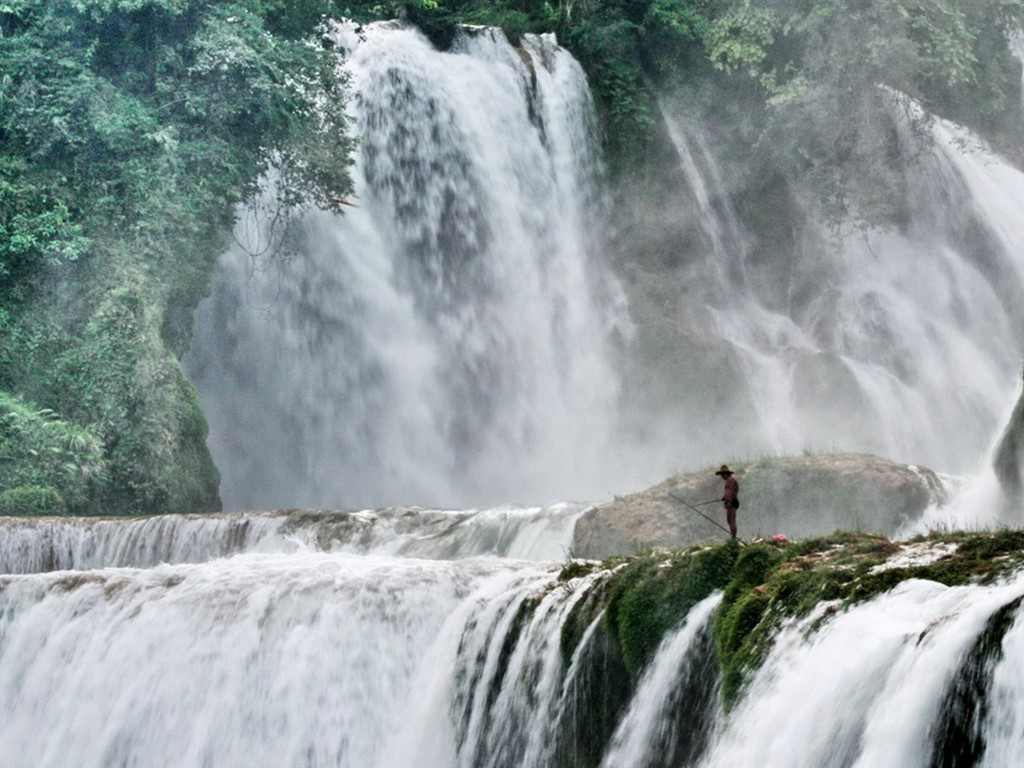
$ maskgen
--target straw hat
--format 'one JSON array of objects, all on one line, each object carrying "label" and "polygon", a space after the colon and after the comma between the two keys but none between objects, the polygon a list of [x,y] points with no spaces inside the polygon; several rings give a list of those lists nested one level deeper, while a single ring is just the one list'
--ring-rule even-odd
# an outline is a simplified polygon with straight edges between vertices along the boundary
[{"label": "straw hat", "polygon": [[727,465],[723,464],[720,469],[714,474],[725,477],[733,474],[733,472],[729,469]]}]

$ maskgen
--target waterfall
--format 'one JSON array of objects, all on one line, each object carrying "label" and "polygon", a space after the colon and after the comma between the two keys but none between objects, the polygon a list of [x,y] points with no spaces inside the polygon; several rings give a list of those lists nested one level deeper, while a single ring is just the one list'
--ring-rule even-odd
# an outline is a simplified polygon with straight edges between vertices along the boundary
[{"label": "waterfall", "polygon": [[[559,565],[498,558],[435,559],[298,550],[288,553],[247,552],[196,563],[163,564],[144,569],[119,567],[0,577],[0,763],[6,765],[472,765],[551,764],[559,742],[560,718],[574,689],[572,669],[567,676],[560,648],[560,626],[600,575],[559,580]],[[580,651],[572,663],[587,659]]]},{"label": "waterfall", "polygon": [[[1010,37],[1010,49],[1014,56],[1024,65],[1024,34],[1016,33]],[[1022,119],[1024,119],[1024,71],[1022,71],[1021,96],[1021,103]]]},{"label": "waterfall", "polygon": [[506,506],[476,510],[379,509],[349,512],[309,510],[197,515],[170,515],[131,519],[52,518],[34,519],[0,518],[0,574],[25,574],[61,570],[87,571],[107,567],[146,568],[169,563],[196,563],[246,553],[277,553],[326,552],[445,559],[492,557],[541,561],[564,560],[572,550],[575,521],[586,510],[584,504],[561,503],[547,507],[522,507]]},{"label": "waterfall", "polygon": [[907,173],[907,222],[896,230],[846,230],[838,240],[825,231],[810,206],[800,219],[787,222],[792,235],[787,248],[775,251],[747,232],[732,210],[729,172],[721,167],[706,131],[667,100],[661,103],[689,193],[679,204],[695,207],[703,244],[685,255],[687,262],[678,286],[695,333],[730,351],[738,372],[729,389],[748,392],[752,413],[735,412],[730,434],[694,435],[692,462],[726,445],[739,455],[826,450],[868,451],[948,472],[974,472],[983,464],[1009,413],[1021,358],[1019,340],[1024,332],[1024,175],[963,129],[937,118],[932,125],[933,144]]},{"label": "waterfall", "polygon": [[[334,766],[693,765],[908,765],[944,764],[1013,765],[1024,760],[1020,671],[1024,662],[1024,576],[1019,572],[994,584],[951,587],[912,578],[864,603],[845,607],[825,601],[810,615],[781,625],[733,707],[722,707],[712,622],[722,595],[701,600],[665,636],[634,683],[609,660],[606,613],[592,608],[606,598],[615,567],[569,578],[558,563],[487,557],[443,559],[296,548],[286,551],[226,551],[204,560],[139,567],[109,567],[0,576],[0,764],[13,766],[316,765]],[[569,655],[566,635],[579,637]]]},{"label": "waterfall", "polygon": [[[600,172],[585,81],[579,68],[551,37],[528,37],[515,49],[494,30],[463,30],[445,53],[402,24],[339,31],[353,80],[358,207],[343,217],[314,213],[295,235],[300,257],[255,258],[243,247],[224,256],[214,293],[201,309],[189,366],[201,393],[229,508],[311,507],[128,519],[0,519],[0,766],[572,766],[893,765],[1023,763],[1024,574],[957,588],[914,578],[857,605],[822,601],[808,617],[780,620],[733,701],[722,701],[716,612],[731,593],[704,593],[659,636],[641,620],[627,629],[651,643],[650,657],[627,669],[621,639],[625,603],[644,620],[676,608],[614,582],[629,566],[568,561],[582,503],[514,504],[509,501],[602,494],[629,477],[632,447],[615,448],[623,383],[611,360],[630,332],[618,286],[601,261]],[[683,271],[690,330],[731,351],[735,378],[694,357],[709,390],[744,389],[752,404],[750,421],[714,411],[718,432],[687,431],[675,459],[700,462],[708,453],[850,448],[961,470],[983,455],[1014,392],[1023,309],[1024,177],[954,125],[934,123],[935,145],[910,180],[909,222],[898,232],[867,231],[832,245],[810,213],[785,264],[758,250],[729,197],[729,171],[702,127],[671,114],[666,118],[698,217],[700,238]],[[677,577],[673,556],[651,561],[651,580]]]},{"label": "waterfall", "polygon": [[428,698],[432,687],[451,680],[451,665],[463,625],[541,587],[551,577],[544,568],[514,568],[505,563],[478,561],[466,563],[310,554],[304,556],[248,555],[197,565],[164,566],[144,571],[111,569],[78,576],[66,574],[6,578],[0,603],[0,713],[0,751],[4,765],[306,765],[454,764],[454,732],[445,709],[429,712],[429,728],[417,733],[416,705]]},{"label": "waterfall", "polygon": [[[663,641],[654,660],[639,683],[633,700],[618,726],[602,763],[606,768],[633,765],[653,766],[662,765],[691,764],[703,751],[706,732],[712,724],[717,690],[717,674],[710,662],[713,658],[709,622],[722,597],[715,593],[693,608],[679,628]],[[687,749],[680,749],[680,737],[687,739]]]},{"label": "waterfall", "polygon": [[1020,576],[997,587],[948,587],[932,582],[908,580],[887,594],[839,616],[808,637],[809,620],[792,626],[779,636],[768,659],[758,671],[743,702],[720,723],[718,735],[702,763],[708,765],[791,765],[914,766],[949,763],[950,755],[932,755],[947,726],[968,729],[975,725],[990,749],[980,765],[1011,765],[1022,760],[1020,734],[1010,725],[1019,714],[1019,689],[1008,697],[1007,685],[1023,662],[1016,610],[1013,629],[1002,639],[1001,658],[981,660],[982,666],[996,665],[992,673],[999,681],[988,694],[994,702],[983,722],[970,723],[970,714],[945,726],[943,722],[945,697],[991,615],[1024,594],[1024,580]]},{"label": "waterfall", "polygon": [[[436,51],[417,30],[395,23],[339,31],[354,89],[351,109],[360,144],[354,169],[358,205],[343,216],[315,213],[303,222],[292,257],[254,258],[241,248],[225,254],[212,295],[199,309],[195,342],[187,361],[211,426],[209,445],[223,476],[222,495],[228,509],[287,506],[344,507],[421,504],[456,507],[608,498],[674,471],[707,465],[708,457],[831,451],[871,452],[949,473],[974,473],[983,465],[1013,402],[1024,330],[1024,176],[963,129],[937,118],[931,123],[932,143],[905,174],[905,221],[894,229],[848,229],[835,239],[810,203],[785,207],[785,246],[760,243],[738,214],[727,157],[711,133],[666,96],[659,102],[684,182],[676,205],[697,233],[681,252],[679,275],[658,275],[677,313],[657,318],[680,353],[664,408],[653,405],[643,360],[635,377],[617,368],[633,336],[621,289],[604,262],[602,175],[589,93],[581,68],[550,36],[528,36],[514,49],[497,30],[461,29],[447,52]],[[635,355],[663,356],[658,337]],[[236,236],[245,243],[259,224],[249,221]],[[913,130],[901,139],[912,152]]]},{"label": "waterfall", "polygon": [[[351,107],[360,144],[354,172],[358,205],[343,216],[309,215],[299,238],[300,256],[256,261],[241,248],[225,255],[213,294],[198,312],[196,341],[187,361],[210,423],[210,448],[224,478],[221,490],[226,508],[424,504],[456,506],[603,497],[621,486],[624,472],[613,441],[620,382],[611,358],[612,345],[630,332],[619,288],[600,261],[601,199],[592,106],[582,69],[550,36],[527,36],[516,50],[497,29],[461,30],[448,52],[439,52],[417,31],[396,23],[342,31],[354,96]],[[241,224],[237,239],[245,241],[254,224]]]}]

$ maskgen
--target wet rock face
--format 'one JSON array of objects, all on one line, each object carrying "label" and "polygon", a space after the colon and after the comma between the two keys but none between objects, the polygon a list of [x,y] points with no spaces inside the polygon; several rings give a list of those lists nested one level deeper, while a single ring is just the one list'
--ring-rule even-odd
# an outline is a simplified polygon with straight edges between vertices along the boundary
[{"label": "wet rock face", "polygon": [[1022,395],[1015,407],[994,457],[994,469],[1007,500],[1011,506],[1019,507],[1024,494],[1024,478],[1021,473],[1024,466],[1024,395]]},{"label": "wet rock face", "polygon": [[[944,484],[933,471],[864,454],[831,454],[811,456],[772,458],[730,465],[740,485],[739,536],[744,539],[781,533],[792,539],[824,535],[840,530],[862,530],[891,536],[902,526],[920,516],[929,505],[945,503]],[[721,502],[722,484],[713,467],[704,472],[677,476],[646,490],[590,509],[577,521],[573,554],[577,557],[596,558],[632,554],[648,547],[678,547],[727,538],[725,515]],[[691,508],[673,498],[670,493],[697,507]]]}]

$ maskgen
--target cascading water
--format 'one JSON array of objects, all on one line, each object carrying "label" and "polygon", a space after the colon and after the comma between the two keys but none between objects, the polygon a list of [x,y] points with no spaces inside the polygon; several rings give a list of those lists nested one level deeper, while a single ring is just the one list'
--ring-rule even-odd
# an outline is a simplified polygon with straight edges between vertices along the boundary
[{"label": "cascading water", "polygon": [[[624,429],[618,413],[623,402],[645,409],[644,373],[624,384],[615,343],[629,343],[630,329],[618,285],[602,263],[600,175],[588,91],[580,67],[550,38],[528,36],[517,50],[493,30],[461,31],[449,52],[439,52],[411,27],[379,25],[342,34],[352,75],[354,120],[361,143],[354,172],[359,204],[344,217],[314,214],[303,225],[296,259],[255,260],[241,248],[225,256],[215,291],[199,312],[195,344],[188,361],[211,425],[210,448],[223,475],[222,494],[227,508],[294,506],[466,505],[604,498],[681,468],[705,466],[710,456],[837,450],[872,452],[950,473],[974,473],[982,465],[1012,406],[1021,352],[1007,341],[1024,336],[1024,176],[957,127],[936,119],[932,143],[907,173],[906,222],[897,230],[849,231],[835,240],[809,207],[791,226],[791,248],[762,249],[733,208],[728,173],[704,129],[661,103],[687,188],[678,200],[701,234],[686,249],[674,300],[685,310],[670,322],[678,337],[704,340],[684,361],[688,377],[666,412],[654,408]],[[717,413],[726,393],[735,405],[724,431]]]},{"label": "cascading water", "polygon": [[[677,631],[664,640],[654,660],[638,684],[635,696],[616,729],[601,764],[607,768],[636,765],[650,766],[694,763],[706,746],[707,731],[712,727],[718,681],[713,666],[707,663],[714,657],[708,623],[722,596],[715,593],[693,608]],[[679,739],[685,739],[685,748],[680,748]]]},{"label": "cascading water", "polygon": [[[561,564],[476,556],[436,559],[397,556],[378,549],[317,551],[294,542],[251,546],[217,537],[199,518],[181,518],[179,535],[207,538],[206,559],[147,567],[103,567],[0,576],[0,766],[170,765],[489,766],[945,765],[1017,765],[1024,759],[1019,672],[1024,661],[1024,576],[1019,572],[989,586],[950,587],[913,578],[854,608],[823,601],[810,616],[783,625],[734,706],[723,709],[712,624],[723,597],[718,592],[696,604],[659,646],[634,684],[608,654],[605,611],[592,608],[607,598],[612,569],[575,577],[560,574]],[[97,539],[117,539],[109,528],[94,532]],[[102,540],[96,550],[117,551]],[[935,550],[933,560],[956,550]]]},{"label": "cascading water", "polygon": [[[750,693],[719,726],[719,732],[701,763],[713,766],[758,765],[822,766],[909,766],[957,764],[951,754],[935,754],[947,727],[976,728],[989,749],[980,759],[979,765],[1017,765],[1024,757],[1019,729],[1004,728],[1004,719],[1017,717],[1019,690],[1010,698],[978,685],[977,696],[991,695],[993,700],[981,722],[944,723],[946,696],[991,616],[1024,594],[1024,579],[1019,577],[998,587],[951,588],[932,582],[911,580],[858,609],[841,614],[808,638],[808,627],[814,620],[792,626],[777,639],[774,649],[750,685]],[[1015,628],[1005,634],[997,657],[979,660],[980,666],[1003,680],[1023,663],[1018,614],[1015,607],[1010,616]],[[999,736],[1013,730],[1011,739]]]},{"label": "cascading water", "polygon": [[[1024,764],[1020,669],[1024,668],[1023,576],[1018,572],[994,584],[952,587],[914,579],[852,608],[823,602],[812,615],[782,626],[730,710],[723,707],[714,625],[723,594],[696,603],[631,679],[605,631],[626,598],[609,588],[616,566],[579,576],[566,562],[581,504],[540,508],[309,510],[114,520],[0,520],[0,766],[430,765],[435,766],[916,765]],[[578,68],[548,39],[527,39],[523,57],[490,31],[463,35],[450,53],[440,54],[409,28],[379,27],[351,46],[362,147],[357,173],[361,206],[343,219],[315,215],[303,232],[305,257],[246,276],[249,256],[230,254],[202,319],[191,365],[202,388],[229,506],[451,500],[567,493],[566,477],[592,492],[608,464],[597,456],[611,435],[619,380],[609,360],[614,285],[592,257],[595,158],[585,127],[589,108]],[[733,442],[787,450],[847,435],[855,446],[960,466],[996,429],[1018,361],[997,340],[1020,331],[1022,175],[962,143],[966,135],[940,122],[930,169],[944,184],[921,184],[907,231],[848,239],[827,261],[802,250],[777,291],[729,205],[711,147],[692,126],[672,129],[707,231],[694,286],[738,289],[722,308],[702,303],[703,330],[736,350],[762,419]],[[808,403],[812,373],[854,395],[832,416]],[[814,414],[843,429],[826,435]]]},{"label": "cascading water", "polygon": [[580,66],[549,37],[529,36],[514,50],[497,30],[463,30],[444,54],[412,28],[384,24],[342,34],[352,75],[354,120],[361,142],[354,174],[359,205],[343,217],[317,214],[304,223],[299,258],[258,269],[242,249],[225,255],[213,296],[200,310],[197,335],[189,363],[211,425],[210,449],[223,475],[222,495],[227,508],[407,504],[463,505],[603,496],[621,484],[623,473],[612,442],[620,383],[611,359],[613,340],[629,330],[615,284],[596,256],[600,226],[599,173],[589,92]]},{"label": "cascading water", "polygon": [[532,560],[561,560],[571,553],[575,521],[585,509],[584,505],[564,503],[545,508],[501,507],[478,510],[379,509],[348,512],[306,510],[254,513],[161,516],[133,519],[46,519],[29,521],[17,518],[0,518],[0,573],[11,574],[39,573],[54,570],[88,570],[105,567],[148,567],[169,563],[195,563],[239,553],[289,553],[313,551],[410,556],[433,559],[447,559],[488,556]]},{"label": "cascading water", "polygon": [[807,213],[805,222],[791,221],[792,247],[780,253],[761,252],[731,210],[728,182],[699,126],[674,115],[667,102],[662,107],[694,202],[704,244],[687,255],[686,279],[680,283],[694,334],[714,339],[737,359],[739,376],[730,386],[749,392],[754,412],[734,415],[731,432],[692,441],[694,463],[724,442],[738,455],[826,450],[868,451],[950,472],[975,472],[985,459],[1011,408],[1022,351],[1016,341],[1024,335],[1024,174],[999,159],[966,132],[940,119],[933,123],[934,144],[908,173],[908,222],[898,230],[849,231],[835,240]]}]

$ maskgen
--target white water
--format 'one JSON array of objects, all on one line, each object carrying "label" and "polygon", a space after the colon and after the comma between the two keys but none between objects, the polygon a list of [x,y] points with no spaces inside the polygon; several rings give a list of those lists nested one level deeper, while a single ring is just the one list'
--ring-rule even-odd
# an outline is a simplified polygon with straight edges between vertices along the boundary
[{"label": "white water", "polygon": [[477,510],[382,509],[347,512],[305,510],[198,515],[171,515],[132,519],[55,518],[32,519],[0,517],[0,573],[19,574],[61,570],[89,570],[106,567],[149,567],[166,563],[196,563],[241,553],[295,553],[318,551],[444,559],[495,557],[541,561],[565,560],[572,550],[575,521],[587,509],[584,505],[564,503],[545,508],[507,506]]},{"label": "white water", "polygon": [[460,34],[450,52],[437,52],[420,33],[390,23],[341,34],[351,53],[345,65],[352,74],[354,124],[361,141],[354,173],[358,206],[343,216],[313,215],[305,222],[299,258],[255,263],[240,250],[225,255],[213,296],[200,308],[196,340],[188,362],[211,426],[210,448],[223,476],[222,497],[228,509],[275,506],[468,505],[604,497],[621,488],[626,471],[613,438],[620,384],[612,359],[612,342],[629,332],[619,289],[599,259],[600,207],[592,106],[581,67],[549,36],[527,38],[518,52],[495,29]]},{"label": "white water", "polygon": [[[286,552],[216,553],[216,532],[197,518],[175,520],[180,533],[208,534],[209,561],[137,568],[108,567],[0,577],[0,766],[466,765],[550,764],[557,743],[560,704],[570,693],[573,674],[564,675],[558,628],[577,600],[585,596],[592,577],[556,582],[560,564],[491,557],[428,560],[372,553],[315,552],[299,547]],[[488,510],[506,521],[499,538],[515,539],[518,523],[504,510]],[[531,515],[533,527],[541,530],[564,510]],[[95,522],[94,538],[117,537],[117,532]],[[76,527],[68,521],[40,521],[52,533],[61,525]],[[100,541],[95,548],[118,555],[118,549]],[[521,604],[533,607],[519,620]]]},{"label": "white water", "polygon": [[[606,462],[619,380],[609,362],[615,289],[591,253],[593,146],[579,122],[589,111],[578,69],[547,40],[529,44],[537,90],[519,57],[491,35],[464,38],[454,53],[439,55],[408,29],[379,29],[355,49],[350,66],[363,93],[357,116],[367,137],[357,172],[361,207],[343,219],[315,216],[305,233],[309,256],[247,278],[245,257],[227,256],[215,300],[205,308],[192,364],[210,417],[228,505],[428,503],[569,493],[564,478],[603,498],[620,469]],[[0,765],[341,765],[555,765],[567,720],[580,715],[599,613],[566,667],[559,649],[561,625],[594,580],[556,581],[580,505],[547,508],[393,509],[338,513],[264,513],[111,521],[2,521],[0,582]],[[727,306],[694,310],[737,355],[758,416],[752,427],[686,438],[694,451],[798,450],[807,447],[872,449],[943,468],[961,468],[984,455],[1012,399],[1018,359],[996,341],[1020,336],[1021,175],[975,149],[958,150],[956,129],[939,123],[936,150],[909,231],[849,239],[838,252],[806,250],[786,269],[758,263],[724,195],[725,176],[700,133],[675,132],[708,229],[707,282],[739,279]],[[1018,579],[998,586],[949,588],[918,581],[833,617],[813,634],[805,623],[784,630],[738,706],[727,715],[713,704],[711,744],[693,759],[697,765],[926,765],[943,690],[990,614],[1024,592]],[[599,762],[610,767],[669,761],[659,747],[680,742],[673,707],[717,598],[710,598],[659,648]],[[993,673],[986,765],[1022,765],[1024,630],[1012,627]],[[992,238],[979,253],[966,254],[950,232],[970,221]],[[809,405],[808,367],[822,375],[831,412]],[[981,483],[969,511],[987,524],[989,488]],[[810,300],[797,289],[820,279]]]},{"label": "white water", "polygon": [[[867,604],[836,616],[809,638],[804,638],[805,625],[794,626],[782,634],[750,686],[751,694],[726,719],[705,763],[714,766],[757,765],[802,766],[919,766],[929,764],[936,719],[945,688],[992,612],[1024,593],[1024,578],[1018,576],[1012,583],[997,587],[947,587],[933,582],[909,581]],[[1010,634],[1005,641],[1000,670],[1020,668],[1023,648]],[[1002,765],[1019,765],[1024,756],[1019,747],[1003,754],[1009,759]],[[984,730],[1005,728],[996,713],[983,725]]]},{"label": "white water", "polygon": [[[685,690],[689,677],[705,673],[702,668],[692,669],[700,659],[689,658],[693,652],[698,634],[707,630],[707,624],[721,601],[721,595],[716,593],[704,600],[692,609],[679,629],[662,641],[655,658],[639,682],[632,703],[617,727],[601,765],[605,767],[652,765],[659,760],[659,751],[665,749],[665,741],[674,741],[674,713],[681,703],[680,696]],[[691,721],[688,725],[693,729],[697,726]]]},{"label": "white water", "polygon": [[[662,413],[647,410],[644,375],[625,384],[617,365],[632,337],[622,292],[601,258],[605,239],[600,166],[588,86],[577,63],[549,37],[528,37],[517,51],[495,30],[462,33],[449,52],[437,52],[419,33],[396,24],[339,32],[353,79],[353,120],[362,139],[354,170],[358,198],[345,216],[315,214],[305,222],[295,259],[254,260],[240,250],[225,255],[214,294],[200,309],[189,366],[211,425],[210,448],[223,475],[222,494],[227,509],[278,506],[356,507],[417,504],[454,507],[608,498],[674,471],[707,466],[707,459],[836,450],[870,452],[948,473],[971,474],[982,468],[1015,400],[1024,324],[1024,176],[962,130],[939,119],[933,127],[934,144],[907,176],[907,222],[897,230],[847,231],[833,239],[809,204],[784,253],[763,249],[746,230],[731,201],[730,170],[710,134],[666,98],[661,104],[688,191],[679,195],[680,216],[692,219],[701,236],[681,250],[677,292],[684,310],[670,323],[681,336],[703,340],[685,362],[688,385]],[[646,415],[627,432],[619,418],[623,401]],[[717,415],[724,397],[736,404],[724,430]]]},{"label": "white water", "polygon": [[[223,553],[201,562],[0,576],[0,766],[230,766],[240,765],[409,766],[549,766],[566,759],[566,734],[575,727],[592,741],[590,702],[601,696],[602,667],[591,646],[603,614],[596,614],[567,665],[560,651],[561,628],[573,608],[599,587],[601,574],[561,582],[558,564],[499,558],[426,559],[298,548],[288,552]],[[1024,594],[1024,575],[1001,584],[952,588],[913,579],[861,606],[841,611],[810,632],[816,615],[782,630],[736,707],[726,714],[719,704],[715,655],[706,631],[721,598],[717,594],[698,604],[657,650],[597,761],[603,766],[691,764],[705,766],[919,766],[929,763],[946,690],[991,614]],[[984,766],[1016,765],[1024,761],[1020,670],[1024,667],[1024,633],[1018,620],[1002,639],[1002,658],[992,660],[988,708],[978,727],[985,738]]]},{"label": "white water", "polygon": [[751,394],[753,414],[737,414],[730,431],[692,435],[690,464],[710,454],[748,456],[765,452],[795,454],[807,449],[868,451],[947,472],[970,473],[983,466],[1014,402],[1022,352],[1018,342],[1024,331],[1024,176],[964,131],[939,119],[934,126],[934,145],[908,177],[909,222],[898,231],[846,230],[838,241],[813,222],[792,222],[792,248],[780,257],[761,251],[731,210],[728,175],[713,155],[702,128],[678,116],[665,104],[666,117],[699,217],[706,245],[689,255],[680,284],[696,334],[718,342],[736,358],[741,380],[732,383]]},{"label": "white water", "polygon": [[[449,655],[469,619],[542,587],[552,579],[549,569],[505,562],[447,562],[309,554],[305,555],[246,555],[199,565],[162,566],[149,570],[99,570],[82,577],[63,574],[7,578],[0,601],[0,754],[3,765],[275,765],[353,765],[410,764],[454,764],[452,725],[444,709],[431,713],[430,733],[418,734],[407,713],[424,693],[418,678],[450,677],[451,665],[438,666],[435,657]],[[437,753],[423,752],[422,737],[429,736]]]}]

